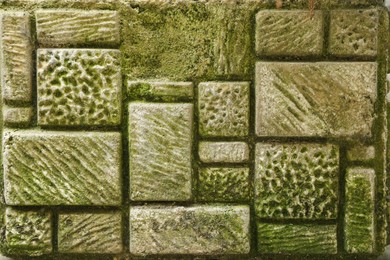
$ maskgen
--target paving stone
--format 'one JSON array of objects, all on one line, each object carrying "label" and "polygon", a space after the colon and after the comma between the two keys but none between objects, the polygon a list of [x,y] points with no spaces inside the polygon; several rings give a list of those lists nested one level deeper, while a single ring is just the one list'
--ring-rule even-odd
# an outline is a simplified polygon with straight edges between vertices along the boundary
[{"label": "paving stone", "polygon": [[335,219],[337,216],[338,192],[339,164],[339,152],[337,146],[328,144],[297,143],[287,144],[259,143],[256,145],[255,172],[255,208],[257,216],[261,218],[286,219]]},{"label": "paving stone", "polygon": [[32,108],[30,107],[3,107],[3,121],[5,126],[9,126],[12,127],[16,126],[21,127],[26,127],[30,125],[32,120],[33,114]]},{"label": "paving stone", "polygon": [[199,171],[198,195],[199,200],[204,201],[221,201],[225,202],[248,201],[250,200],[250,177],[249,168],[214,168],[200,168]]},{"label": "paving stone", "polygon": [[132,102],[129,106],[129,142],[130,186],[130,199],[137,201],[183,201],[191,198],[192,174],[191,154],[192,150],[193,108],[193,104],[188,104],[172,103],[168,104],[158,103],[144,103]]},{"label": "paving stone", "polygon": [[130,208],[130,253],[136,255],[184,254],[197,254],[208,255],[231,254],[244,254],[249,253],[250,248],[249,231],[250,211],[248,206],[216,206],[169,207],[159,206],[139,206]]},{"label": "paving stone", "polygon": [[327,62],[311,63],[269,62],[258,62],[256,66],[256,135],[261,136],[308,136],[350,138],[368,138],[372,136],[371,130],[375,116],[374,105],[377,95],[377,64],[370,62]]},{"label": "paving stone", "polygon": [[198,105],[199,113],[199,133],[203,136],[245,136],[248,134],[249,126],[249,98],[250,86],[248,82],[205,82],[198,85],[198,97],[199,101]]},{"label": "paving stone", "polygon": [[3,138],[3,162],[5,189],[5,200],[8,205],[121,205],[121,138],[119,133],[83,132],[20,131],[5,131]]},{"label": "paving stone", "polygon": [[257,233],[258,235],[258,249],[260,253],[285,253],[302,255],[303,254],[337,254],[337,225],[300,224],[282,224],[258,223]]},{"label": "paving stone", "polygon": [[0,54],[1,76],[2,94],[4,100],[11,102],[31,102],[32,98],[32,51],[33,49],[30,28],[30,18],[28,12],[4,12],[0,14],[1,23],[0,32]]},{"label": "paving stone", "polygon": [[100,49],[38,49],[38,70],[37,74],[38,82],[38,125],[70,126],[85,125],[91,126],[94,125],[105,125],[110,126],[120,124],[121,114],[121,79],[120,54],[118,50]]},{"label": "paving stone", "polygon": [[348,150],[347,148],[347,157],[349,161],[364,161],[362,162],[373,160],[375,157],[375,146],[367,146],[360,144],[354,144],[356,145],[352,145]]},{"label": "paving stone", "polygon": [[120,25],[118,13],[116,11],[98,10],[63,10],[59,9],[55,10],[45,9],[47,10],[39,10],[35,12],[36,19],[37,37],[38,42],[42,47],[77,46],[88,46],[99,47],[103,45],[107,46],[118,45],[120,41]]},{"label": "paving stone", "polygon": [[58,247],[60,252],[67,253],[120,253],[122,249],[121,220],[121,216],[120,212],[116,212],[112,213],[86,213],[60,214],[59,216]]},{"label": "paving stone", "polygon": [[202,141],[204,142],[199,142],[199,147],[198,151],[200,160],[206,163],[220,162],[227,163],[240,163],[245,162],[249,160],[249,148],[247,143],[241,142],[208,142]]},{"label": "paving stone", "polygon": [[329,51],[332,55],[341,56],[377,56],[379,24],[379,11],[376,9],[363,9],[359,10],[331,10],[330,19]]},{"label": "paving stone", "polygon": [[11,251],[16,251],[20,254],[25,254],[33,256],[37,256],[49,253],[52,251],[52,242],[51,217],[51,213],[44,211],[28,211],[11,208],[7,208],[5,216],[5,227],[6,225],[5,236],[7,245]]},{"label": "paving stone", "polygon": [[256,16],[256,54],[262,56],[308,56],[321,55],[323,48],[323,16],[321,11],[315,11],[313,17],[310,17],[310,13],[306,10],[262,10]]},{"label": "paving stone", "polygon": [[350,253],[372,253],[374,245],[375,237],[374,215],[375,209],[375,173],[374,169],[357,167],[359,168],[351,168],[347,169],[346,178],[346,188],[344,228],[344,239],[345,250]]},{"label": "paving stone", "polygon": [[127,81],[127,86],[128,96],[132,99],[150,100],[157,101],[189,101],[193,99],[194,92],[194,86],[192,82],[168,82],[160,81],[156,82],[152,81]]}]

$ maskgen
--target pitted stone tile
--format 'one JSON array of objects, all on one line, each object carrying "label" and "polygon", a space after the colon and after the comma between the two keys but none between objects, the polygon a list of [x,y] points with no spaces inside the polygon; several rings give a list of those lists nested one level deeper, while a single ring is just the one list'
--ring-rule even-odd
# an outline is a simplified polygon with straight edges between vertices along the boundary
[{"label": "pitted stone tile", "polygon": [[14,127],[26,127],[30,125],[32,120],[33,114],[32,108],[30,107],[10,107],[4,106],[3,109],[3,121],[5,126]]},{"label": "pitted stone tile", "polygon": [[116,50],[102,49],[39,49],[37,58],[38,104],[38,124],[43,125],[66,126],[93,126],[97,125],[110,126],[120,124],[121,114],[121,79],[120,52]]},{"label": "pitted stone tile", "polygon": [[228,163],[240,163],[245,162],[249,160],[249,147],[247,143],[241,142],[208,142],[202,141],[204,142],[199,142],[199,147],[198,151],[200,160],[205,163],[221,162]]},{"label": "pitted stone tile", "polygon": [[368,138],[372,136],[372,128],[375,116],[374,106],[377,96],[377,65],[373,62],[330,62],[308,63],[272,62],[258,62],[256,66],[256,135],[261,136],[306,136],[352,138]]},{"label": "pitted stone tile", "polygon": [[50,253],[52,250],[52,244],[51,213],[44,211],[28,211],[11,208],[7,208],[5,216],[5,226],[6,228],[5,232],[6,242],[10,250],[24,254],[35,256]]},{"label": "pitted stone tile", "polygon": [[338,147],[330,144],[323,145],[319,144],[302,143],[286,144],[258,143],[256,147],[255,170],[255,207],[257,216],[261,218],[290,219],[335,219],[337,216],[339,165],[339,154]]},{"label": "pitted stone tile", "polygon": [[250,250],[249,228],[250,214],[249,206],[230,206],[214,205],[212,206],[172,207],[156,206],[139,206],[130,208],[130,253],[143,256],[148,255],[173,254],[218,255],[223,254],[247,254]]},{"label": "pitted stone tile", "polygon": [[121,217],[120,211],[113,213],[78,213],[68,214],[64,213],[59,215],[58,247],[60,252],[65,253],[97,253],[101,254],[118,253],[122,252]]},{"label": "pitted stone tile", "polygon": [[198,84],[198,90],[199,127],[199,131],[202,136],[247,136],[249,129],[249,100],[250,86],[248,82],[206,82]]},{"label": "pitted stone tile", "polygon": [[184,103],[172,103],[168,104],[158,103],[147,103],[131,102],[129,106],[129,132],[130,198],[136,201],[182,201],[191,199],[192,173],[192,166],[191,162],[193,121],[193,105]]},{"label": "pitted stone tile", "polygon": [[7,131],[3,136],[3,162],[5,190],[5,200],[8,205],[121,205],[121,138],[119,133],[83,132],[22,131]]}]

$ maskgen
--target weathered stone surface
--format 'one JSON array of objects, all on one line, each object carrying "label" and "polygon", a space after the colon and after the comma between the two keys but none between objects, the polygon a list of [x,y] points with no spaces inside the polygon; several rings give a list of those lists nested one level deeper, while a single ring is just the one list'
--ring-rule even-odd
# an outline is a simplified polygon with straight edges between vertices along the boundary
[{"label": "weathered stone surface", "polygon": [[333,219],[337,218],[339,155],[338,147],[330,144],[316,144],[304,143],[284,144],[258,143],[256,147],[255,170],[255,207],[257,216],[262,218],[289,219]]},{"label": "weathered stone surface", "polygon": [[377,64],[370,62],[334,62],[302,63],[258,62],[256,66],[256,135],[261,136],[321,136],[351,138],[364,138],[372,136],[371,128],[374,120],[374,105],[377,95],[376,91],[377,87]]},{"label": "weathered stone surface", "polygon": [[325,1],[329,1],[329,5],[332,7],[341,6],[353,7],[354,6],[367,6],[376,5],[380,5],[382,6],[384,1],[382,0],[322,0]]},{"label": "weathered stone surface", "polygon": [[313,17],[310,17],[310,13],[305,10],[282,10],[262,10],[256,16],[256,54],[262,56],[306,56],[321,55],[323,48],[323,17],[321,11],[315,11]]},{"label": "weathered stone surface", "polygon": [[198,91],[199,127],[199,133],[204,136],[247,136],[249,129],[249,96],[250,86],[248,82],[206,82],[198,84]]},{"label": "weathered stone surface", "polygon": [[5,223],[6,228],[5,233],[6,241],[7,245],[11,251],[17,252],[20,254],[25,254],[35,256],[52,252],[52,242],[51,237],[52,233],[51,226],[51,213],[44,211],[28,211],[11,208],[6,208]]},{"label": "weathered stone surface", "polygon": [[0,14],[0,54],[1,76],[2,94],[4,100],[11,102],[31,102],[32,98],[32,51],[33,49],[30,28],[30,18],[28,13],[24,12],[4,12]]},{"label": "weathered stone surface", "polygon": [[375,147],[373,146],[367,146],[360,144],[356,144],[352,146],[347,150],[347,159],[350,161],[369,161],[374,159],[375,157]]},{"label": "weathered stone surface", "polygon": [[258,250],[262,253],[287,253],[303,255],[304,254],[337,254],[337,229],[336,225],[301,224],[280,224],[258,223]]},{"label": "weathered stone surface", "polygon": [[250,212],[248,206],[216,206],[169,207],[157,206],[142,206],[130,208],[130,253],[137,255],[178,254],[202,254],[207,255],[230,254],[245,254],[250,252],[249,228]]},{"label": "weathered stone surface", "polygon": [[365,168],[349,168],[346,174],[345,209],[344,228],[345,250],[350,253],[369,253],[373,252],[375,237],[374,223],[375,191],[375,172],[373,169]]},{"label": "weathered stone surface", "polygon": [[58,247],[60,252],[67,253],[119,253],[122,251],[121,218],[120,212],[114,213],[98,213],[90,214],[86,213],[62,214],[59,215]]},{"label": "weathered stone surface", "polygon": [[330,15],[331,19],[330,25],[329,46],[329,51],[332,55],[341,56],[376,56],[378,44],[379,18],[379,11],[376,9],[363,9],[359,10],[333,10]]},{"label": "weathered stone surface", "polygon": [[193,105],[173,103],[169,104],[157,103],[144,103],[132,102],[129,106],[129,131],[130,197],[132,200],[143,201],[181,201],[190,199],[191,195],[192,177],[192,167],[191,162],[193,119]]},{"label": "weathered stone surface", "polygon": [[73,46],[92,46],[96,47],[104,45],[109,46],[118,45],[120,41],[120,26],[118,13],[116,11],[96,10],[68,10],[55,9],[51,10],[39,10],[35,12],[36,19],[37,37],[38,42],[41,46],[46,47]]},{"label": "weathered stone surface", "polygon": [[38,125],[63,125],[67,126],[84,125],[116,125],[120,124],[121,114],[121,79],[120,52],[116,50],[102,49],[38,49],[38,56],[37,72],[38,90]]},{"label": "weathered stone surface", "polygon": [[241,142],[199,142],[199,147],[198,151],[200,160],[206,163],[218,162],[231,163],[239,163],[246,162],[249,158],[249,147],[247,143]]},{"label": "weathered stone surface", "polygon": [[3,163],[5,186],[5,200],[8,205],[121,205],[121,138],[119,133],[79,132],[24,131],[9,131],[4,133],[3,140]]},{"label": "weathered stone surface", "polygon": [[194,86],[192,82],[182,82],[146,81],[127,81],[127,86],[128,96],[132,99],[150,100],[157,101],[188,101],[193,99],[194,91]]},{"label": "weathered stone surface", "polygon": [[12,126],[24,127],[29,126],[32,120],[33,112],[31,107],[8,107],[4,106],[3,109],[3,121],[5,126],[7,126],[14,127]]},{"label": "weathered stone surface", "polygon": [[238,201],[246,201],[250,200],[250,177],[249,168],[200,168],[199,171],[198,196],[199,200],[204,201],[222,201],[226,202],[231,201],[233,202]]}]

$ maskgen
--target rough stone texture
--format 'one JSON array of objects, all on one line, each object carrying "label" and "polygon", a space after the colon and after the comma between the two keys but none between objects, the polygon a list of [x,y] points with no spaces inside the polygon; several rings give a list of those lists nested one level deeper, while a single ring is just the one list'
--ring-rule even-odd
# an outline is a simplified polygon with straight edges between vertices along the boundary
[{"label": "rough stone texture", "polygon": [[257,216],[261,218],[288,219],[335,219],[337,216],[339,165],[339,154],[338,147],[330,144],[316,144],[304,143],[284,144],[258,143],[256,147],[255,170],[255,208]]},{"label": "rough stone texture", "polygon": [[312,19],[308,10],[262,10],[256,16],[256,54],[262,56],[313,56],[322,54],[323,46],[323,17],[321,11],[315,11]]},{"label": "rough stone texture", "polygon": [[346,174],[345,209],[344,228],[345,250],[350,253],[371,253],[374,249],[375,233],[374,229],[375,181],[375,172],[373,169],[365,168],[349,168]]},{"label": "rough stone texture", "polygon": [[138,201],[181,201],[191,199],[192,173],[191,154],[192,150],[193,110],[193,104],[184,104],[174,103],[170,104],[156,103],[140,103],[136,102],[129,105],[129,143],[130,185],[130,199]]},{"label": "rough stone texture", "polygon": [[24,131],[9,131],[3,134],[3,163],[5,186],[5,200],[8,205],[121,205],[121,139],[119,133],[79,132]]},{"label": "rough stone texture", "polygon": [[3,122],[5,126],[14,127],[14,126],[23,127],[29,126],[31,123],[33,115],[33,112],[31,107],[3,107]]},{"label": "rough stone texture", "polygon": [[336,62],[300,63],[258,62],[256,66],[256,135],[261,136],[312,136],[350,138],[366,138],[372,136],[371,128],[374,120],[374,105],[377,95],[377,67],[376,63],[366,62]]},{"label": "rough stone texture", "polygon": [[35,12],[36,19],[37,37],[38,43],[43,47],[76,46],[93,46],[95,47],[104,45],[107,46],[118,45],[120,41],[120,30],[119,17],[117,11],[95,10],[58,10],[39,10]]},{"label": "rough stone texture", "polygon": [[330,15],[331,19],[330,25],[329,46],[329,51],[332,55],[341,56],[373,56],[377,55],[379,23],[379,11],[376,9],[363,9],[359,10],[333,10]]},{"label": "rough stone texture", "polygon": [[51,226],[51,213],[44,211],[28,211],[11,208],[6,208],[5,223],[6,228],[5,233],[6,243],[10,250],[14,250],[20,253],[35,256],[41,255],[52,251],[52,242],[51,237],[52,233]]},{"label": "rough stone texture", "polygon": [[303,254],[337,254],[337,229],[336,225],[303,224],[280,224],[258,223],[258,246],[259,252],[266,253],[285,253],[302,255]]},{"label": "rough stone texture", "polygon": [[32,98],[32,53],[33,47],[30,32],[30,21],[29,14],[25,12],[4,12],[0,14],[0,54],[1,76],[2,93],[3,99],[9,102],[31,102]]},{"label": "rough stone texture", "polygon": [[228,163],[240,163],[245,162],[249,160],[249,147],[247,143],[241,142],[207,142],[199,142],[199,147],[198,151],[200,160],[205,163],[215,163],[219,162]]},{"label": "rough stone texture", "polygon": [[37,75],[38,87],[38,125],[59,125],[63,126],[88,125],[119,125],[121,116],[121,79],[120,54],[118,50],[98,49],[38,49],[38,70]]},{"label": "rough stone texture", "polygon": [[120,253],[122,249],[121,220],[121,214],[117,212],[115,213],[95,213],[91,214],[85,213],[63,214],[59,215],[58,247],[60,252],[67,253]]},{"label": "rough stone texture", "polygon": [[249,253],[250,248],[249,235],[249,221],[250,219],[248,206],[216,206],[168,207],[148,206],[130,207],[130,253],[137,255],[182,254],[200,254],[207,255],[230,254],[242,254]]},{"label": "rough stone texture", "polygon": [[246,201],[250,201],[250,177],[249,168],[200,168],[199,171],[199,180],[198,197],[200,201],[218,201],[225,202]]},{"label": "rough stone texture", "polygon": [[192,82],[168,82],[160,81],[156,82],[150,81],[127,81],[127,88],[128,96],[132,99],[136,99],[158,101],[188,101],[193,99],[194,91],[194,86]]},{"label": "rough stone texture", "polygon": [[356,144],[352,146],[347,150],[347,159],[350,161],[364,161],[362,162],[373,160],[375,157],[375,146],[367,146],[360,144]]},{"label": "rough stone texture", "polygon": [[199,118],[199,133],[203,136],[245,136],[248,134],[249,126],[249,95],[250,87],[248,82],[205,82],[198,85],[198,100]]}]

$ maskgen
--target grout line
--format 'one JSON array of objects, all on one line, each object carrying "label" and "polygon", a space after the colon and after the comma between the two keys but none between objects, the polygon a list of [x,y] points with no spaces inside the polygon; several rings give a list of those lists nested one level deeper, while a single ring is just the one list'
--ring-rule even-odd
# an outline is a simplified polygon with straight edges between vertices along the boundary
[{"label": "grout line", "polygon": [[340,144],[339,157],[339,178],[338,195],[339,193],[338,199],[338,203],[337,207],[338,211],[338,215],[337,220],[338,218],[337,229],[337,250],[338,254],[343,254],[344,252],[344,218],[345,212],[344,208],[345,194],[345,178],[347,165],[346,156],[346,147],[342,144]]},{"label": "grout line", "polygon": [[196,203],[198,198],[199,182],[199,161],[200,163],[199,153],[198,149],[199,149],[199,124],[198,101],[198,86],[199,82],[193,82],[193,103],[192,101],[193,107],[193,128],[192,135],[193,133],[192,150],[192,156],[191,154],[192,162],[192,168],[193,172],[192,181],[192,201]]}]

